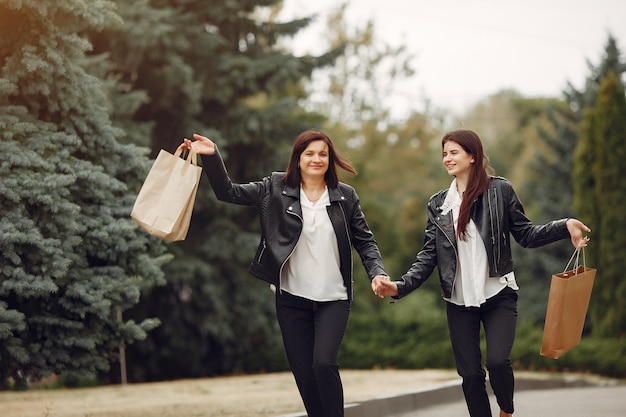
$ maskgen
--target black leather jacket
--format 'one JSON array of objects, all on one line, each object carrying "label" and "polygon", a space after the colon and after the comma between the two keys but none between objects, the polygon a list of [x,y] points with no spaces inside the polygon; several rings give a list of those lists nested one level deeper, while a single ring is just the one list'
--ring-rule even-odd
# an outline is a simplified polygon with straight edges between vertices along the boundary
[{"label": "black leather jacket", "polygon": [[[219,152],[216,147],[216,153],[210,156],[202,155],[203,167],[219,200],[242,205],[255,206],[259,213],[261,229],[261,240],[249,270],[252,275],[280,288],[280,273],[283,266],[295,248],[303,227],[299,187],[288,187],[283,181],[284,173],[275,172],[259,181],[242,184],[234,184],[229,177]],[[327,210],[337,238],[340,260],[340,269],[349,299],[353,298],[352,273],[352,247],[356,248],[370,280],[379,275],[386,275],[377,243],[367,224],[354,188],[340,182],[337,188],[328,187],[330,202]]]},{"label": "black leather jacket", "polygon": [[[502,277],[513,270],[510,235],[522,246],[530,248],[541,246],[570,237],[566,225],[567,219],[556,220],[543,225],[533,225],[524,213],[523,207],[509,181],[501,177],[491,177],[488,190],[477,198],[471,209],[471,216],[484,243],[487,254],[490,277]],[[451,298],[456,272],[458,252],[453,223],[452,211],[443,216],[440,209],[448,192],[447,188],[437,193],[430,198],[428,205],[428,216],[423,247],[410,268],[397,282],[399,298],[403,297],[423,284],[429,277],[437,265],[439,273],[441,290],[444,298]]]}]

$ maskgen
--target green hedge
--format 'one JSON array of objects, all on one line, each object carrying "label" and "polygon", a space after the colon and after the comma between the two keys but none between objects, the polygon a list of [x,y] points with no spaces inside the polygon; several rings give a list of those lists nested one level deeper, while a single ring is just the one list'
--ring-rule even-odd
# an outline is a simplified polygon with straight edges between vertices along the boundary
[{"label": "green hedge", "polygon": [[[358,369],[389,368],[395,369],[454,368],[454,360],[449,341],[445,312],[445,303],[436,295],[425,291],[415,293],[405,299],[390,305],[379,303],[376,307],[357,305],[353,310],[340,356],[340,364],[342,368]],[[611,377],[626,378],[626,338],[595,338],[591,336],[585,336],[577,347],[557,359],[546,358],[539,354],[543,329],[529,322],[518,324],[515,344],[512,353],[515,370],[521,370],[585,372]]]}]

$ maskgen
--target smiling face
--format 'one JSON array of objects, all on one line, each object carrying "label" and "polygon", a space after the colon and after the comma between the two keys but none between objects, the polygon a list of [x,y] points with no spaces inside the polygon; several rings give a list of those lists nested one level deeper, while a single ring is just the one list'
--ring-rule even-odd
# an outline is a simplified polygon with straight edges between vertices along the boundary
[{"label": "smiling face", "polygon": [[452,140],[448,140],[443,147],[443,164],[449,174],[459,178],[467,178],[469,175],[471,167],[474,162],[474,157],[465,151],[462,146]]},{"label": "smiling face", "polygon": [[300,155],[299,162],[300,171],[303,178],[308,177],[312,178],[317,177],[321,177],[323,178],[329,166],[329,149],[327,144],[322,140],[312,140]]}]

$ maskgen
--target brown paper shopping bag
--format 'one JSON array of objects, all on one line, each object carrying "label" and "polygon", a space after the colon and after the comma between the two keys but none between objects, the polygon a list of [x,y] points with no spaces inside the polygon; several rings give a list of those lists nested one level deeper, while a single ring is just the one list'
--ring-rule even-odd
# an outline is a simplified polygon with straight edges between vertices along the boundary
[{"label": "brown paper shopping bag", "polygon": [[[579,344],[581,339],[584,324],[596,273],[596,269],[586,267],[584,259],[584,249],[577,248],[567,265],[563,273],[554,274],[552,278],[547,307],[542,343],[540,355],[556,359]],[[579,257],[581,250],[583,254],[583,264],[579,265]],[[571,270],[567,270],[575,257],[576,259]]]},{"label": "brown paper shopping bag", "polygon": [[197,154],[192,149],[184,160],[180,157],[183,150],[180,145],[173,155],[162,149],[159,153],[139,193],[130,216],[142,227],[151,234],[170,241],[184,240],[187,234],[202,170],[197,164]]}]

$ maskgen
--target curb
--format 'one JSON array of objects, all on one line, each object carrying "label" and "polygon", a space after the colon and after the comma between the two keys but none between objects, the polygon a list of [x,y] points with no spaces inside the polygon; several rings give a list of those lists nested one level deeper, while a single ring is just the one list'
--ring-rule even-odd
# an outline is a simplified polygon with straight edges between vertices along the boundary
[{"label": "curb", "polygon": [[[463,400],[463,393],[460,380],[450,382],[434,387],[408,393],[374,399],[356,403],[345,404],[345,417],[400,417],[405,413],[412,413],[421,408]],[[586,380],[578,378],[568,379],[546,379],[516,378],[515,385],[515,391],[561,388],[587,387],[597,385]],[[306,413],[299,412],[291,414],[282,415],[277,417],[307,417]]]}]

